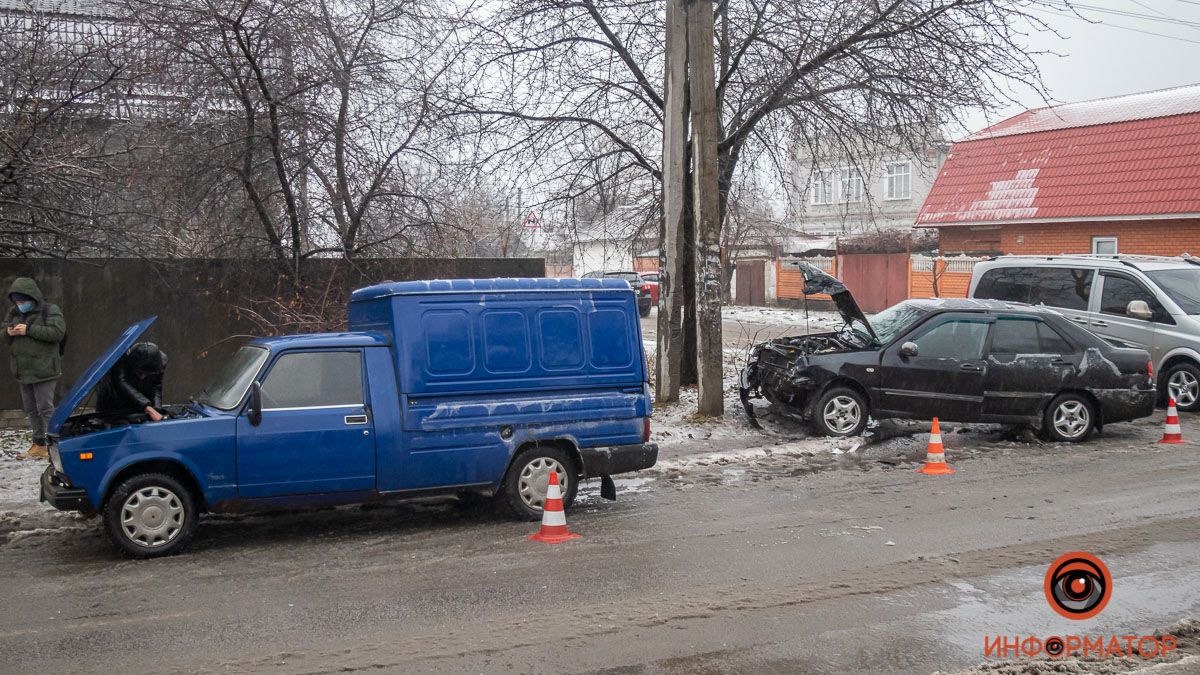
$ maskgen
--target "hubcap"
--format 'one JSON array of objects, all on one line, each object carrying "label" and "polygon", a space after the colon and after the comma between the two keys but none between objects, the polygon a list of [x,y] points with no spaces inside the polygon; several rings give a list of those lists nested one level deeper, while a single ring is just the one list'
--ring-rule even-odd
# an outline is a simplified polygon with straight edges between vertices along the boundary
[{"label": "hubcap", "polygon": [[1171,375],[1168,382],[1168,389],[1172,397],[1174,397],[1178,406],[1188,407],[1195,403],[1200,396],[1200,382],[1188,371],[1180,370]]},{"label": "hubcap", "polygon": [[552,471],[557,474],[561,492],[565,496],[568,491],[568,485],[569,479],[563,466],[553,458],[545,457],[539,457],[530,461],[523,467],[518,480],[518,491],[525,504],[535,509],[543,508],[549,481],[549,476]]},{"label": "hubcap", "polygon": [[823,411],[823,419],[828,427],[838,433],[847,433],[855,428],[859,424],[862,414],[861,409],[857,401],[848,396],[838,396],[828,402]]},{"label": "hubcap", "polygon": [[1081,401],[1065,401],[1059,405],[1055,411],[1053,422],[1055,428],[1063,437],[1071,439],[1081,436],[1088,427],[1090,418],[1087,408]]},{"label": "hubcap", "polygon": [[181,501],[177,495],[169,489],[157,486],[151,486],[140,489],[126,499],[121,510],[121,527],[127,539],[140,546],[147,548],[155,548],[160,547],[174,540],[182,529],[186,517]]}]

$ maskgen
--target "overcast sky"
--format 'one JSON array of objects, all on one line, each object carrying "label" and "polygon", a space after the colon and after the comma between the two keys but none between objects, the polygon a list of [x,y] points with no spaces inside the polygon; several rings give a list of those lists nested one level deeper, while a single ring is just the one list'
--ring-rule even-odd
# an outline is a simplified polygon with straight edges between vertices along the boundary
[{"label": "overcast sky", "polygon": [[[1062,0],[1042,0],[1048,8],[1038,11],[1066,37],[1061,39],[1048,32],[1030,36],[1031,49],[1056,51],[1063,56],[1046,55],[1039,58],[1044,80],[1055,102],[1073,102],[1177,86],[1200,83],[1200,0],[1072,0],[1080,15],[1101,23],[1089,23],[1064,12],[1057,12],[1050,8],[1062,4]],[[1045,105],[1036,94],[1025,92],[1020,95],[1021,103],[989,121],[993,122],[1026,109]],[[971,117],[972,132],[986,126],[990,119],[980,114]]]}]

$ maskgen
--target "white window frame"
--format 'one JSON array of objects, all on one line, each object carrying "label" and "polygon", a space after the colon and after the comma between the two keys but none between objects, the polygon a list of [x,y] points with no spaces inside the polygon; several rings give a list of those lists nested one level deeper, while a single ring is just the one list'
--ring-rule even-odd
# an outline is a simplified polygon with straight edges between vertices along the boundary
[{"label": "white window frame", "polygon": [[810,176],[809,193],[809,203],[812,205],[827,205],[832,203],[833,191],[833,175],[831,171],[827,170],[814,170]]},{"label": "white window frame", "polygon": [[[911,199],[912,185],[912,161],[906,161],[891,162],[886,165],[885,174],[885,200],[892,201],[907,200]],[[898,183],[902,177],[904,184],[904,190],[902,195],[898,189]]]},{"label": "white window frame", "polygon": [[841,202],[854,203],[863,201],[864,195],[864,181],[861,173],[852,167],[844,167],[839,170],[838,184],[839,185],[837,193]]},{"label": "white window frame", "polygon": [[[1119,252],[1119,237],[1115,236],[1093,236],[1092,239],[1091,253],[1095,255],[1117,255]],[[1111,243],[1114,250],[1110,253],[1101,253],[1098,249],[1100,245]]]}]

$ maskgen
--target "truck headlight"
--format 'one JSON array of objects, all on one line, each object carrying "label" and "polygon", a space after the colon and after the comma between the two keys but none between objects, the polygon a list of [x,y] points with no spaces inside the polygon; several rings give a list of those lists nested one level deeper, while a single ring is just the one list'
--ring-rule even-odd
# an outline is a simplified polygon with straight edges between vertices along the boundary
[{"label": "truck headlight", "polygon": [[56,443],[51,443],[49,447],[49,454],[52,465],[55,470],[60,473],[65,473],[62,463],[59,449]]}]

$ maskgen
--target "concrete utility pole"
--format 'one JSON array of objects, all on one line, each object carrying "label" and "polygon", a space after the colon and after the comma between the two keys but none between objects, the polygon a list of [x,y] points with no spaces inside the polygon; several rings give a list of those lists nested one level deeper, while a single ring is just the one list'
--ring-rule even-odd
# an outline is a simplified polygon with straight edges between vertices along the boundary
[{"label": "concrete utility pole", "polygon": [[[663,190],[664,226],[661,262],[666,281],[659,289],[668,295],[660,301],[658,380],[658,401],[677,400],[680,369],[683,357],[698,359],[698,414],[713,416],[723,415],[720,224],[717,155],[719,125],[714,76],[714,16],[712,0],[668,0],[667,13],[666,103],[667,115],[664,123]],[[676,281],[682,277],[683,257],[689,247],[694,257],[695,295],[685,300],[694,304],[697,346],[695,355],[683,355],[677,326],[682,325],[675,309],[681,305]],[[686,243],[681,235],[687,217],[692,218],[694,238]],[[690,154],[687,142],[689,122],[691,135]],[[686,166],[689,153],[692,166]],[[685,188],[690,181],[691,195]]]},{"label": "concrete utility pole", "polygon": [[658,351],[655,394],[657,402],[673,402],[679,399],[683,344],[682,315],[683,257],[685,250],[683,236],[686,205],[688,121],[687,88],[687,0],[667,0],[666,21],[665,113],[663,151],[663,229],[660,252],[660,298],[658,318]]},{"label": "concrete utility pole", "polygon": [[696,304],[698,377],[698,414],[721,417],[724,409],[722,366],[723,356],[721,312],[722,276],[721,272],[719,195],[717,149],[719,127],[714,74],[714,10],[712,0],[694,0],[688,6],[688,58],[690,85],[692,129],[694,246],[697,297]]}]

